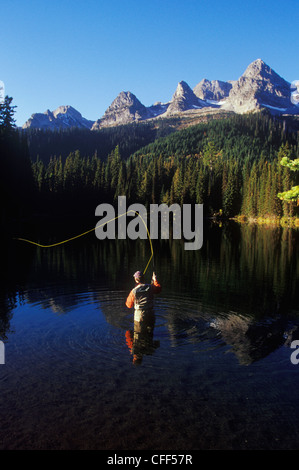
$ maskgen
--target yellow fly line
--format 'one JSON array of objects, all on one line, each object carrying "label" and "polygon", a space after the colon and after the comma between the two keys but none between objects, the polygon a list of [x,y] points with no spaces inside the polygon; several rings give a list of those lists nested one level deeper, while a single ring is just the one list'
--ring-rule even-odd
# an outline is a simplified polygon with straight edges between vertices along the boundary
[{"label": "yellow fly line", "polygon": [[139,213],[133,210],[130,210],[126,212],[113,218],[112,219],[97,226],[80,234],[59,242],[52,244],[47,245],[43,245],[33,241],[27,239],[21,238],[14,238],[14,239],[28,243],[43,248],[50,248],[67,243],[78,238],[82,237],[95,230],[126,215],[130,213],[135,213],[142,221],[146,229],[148,237],[150,244],[151,251],[151,255],[145,268],[143,272],[145,274],[146,271],[153,257],[153,248],[151,239],[149,231],[147,225],[144,220]]}]

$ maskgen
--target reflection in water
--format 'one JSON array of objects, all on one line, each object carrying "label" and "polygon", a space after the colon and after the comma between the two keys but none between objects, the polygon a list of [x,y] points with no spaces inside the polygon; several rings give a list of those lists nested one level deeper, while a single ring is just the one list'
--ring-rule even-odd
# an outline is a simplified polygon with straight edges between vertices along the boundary
[{"label": "reflection in water", "polygon": [[196,305],[190,300],[185,300],[185,305],[179,304],[179,309],[173,305],[173,300],[165,299],[167,306],[167,326],[172,346],[178,347],[187,343],[203,348],[205,346],[210,350],[215,349],[222,345],[226,345],[231,353],[235,355],[241,365],[249,365],[264,358],[282,346],[289,347],[292,341],[298,337],[299,315],[276,314],[272,317],[266,315],[261,319],[255,319],[253,315],[249,316],[234,312],[217,312],[205,309],[203,305]]},{"label": "reflection in water", "polygon": [[299,326],[289,326],[287,317],[279,317],[275,319],[269,319],[263,322],[254,322],[252,318],[245,317],[234,313],[230,313],[225,317],[217,317],[210,325],[219,331],[224,342],[231,347],[231,351],[235,354],[241,365],[248,365],[265,357],[283,345],[289,345],[291,337],[293,339]]},{"label": "reflection in water", "polygon": [[[189,339],[192,343],[208,341],[216,337],[231,346],[241,363],[249,363],[265,356],[283,344],[290,331],[296,329],[298,320],[298,310],[297,296],[299,280],[298,245],[299,231],[278,227],[270,229],[257,226],[230,224],[221,228],[217,226],[205,227],[203,249],[193,252],[185,252],[181,240],[155,242],[156,267],[159,277],[163,282],[163,312],[172,342]],[[0,326],[1,339],[5,339],[9,333],[12,313],[17,301],[38,305],[42,308],[51,308],[55,314],[66,314],[81,303],[83,299],[78,293],[87,293],[100,307],[109,323],[119,326],[126,315],[123,295],[130,290],[130,279],[126,275],[148,259],[148,245],[141,240],[134,241],[126,240],[100,242],[90,235],[86,240],[48,250],[13,243],[3,251],[0,304],[1,309]],[[151,324],[150,317],[134,327],[134,337],[138,338],[151,329],[141,325]]]},{"label": "reflection in water", "polygon": [[[126,273],[133,273],[149,259],[148,243],[141,240],[99,241],[93,236],[48,251],[12,242],[3,244],[0,286],[0,339],[5,339],[7,364],[0,368],[1,401],[0,414],[0,448],[184,449],[211,448],[243,449],[248,448],[298,448],[299,430],[298,370],[290,361],[289,348],[293,340],[299,338],[298,290],[299,286],[299,230],[230,224],[222,226],[205,226],[203,248],[195,252],[185,252],[181,240],[154,241],[156,271],[164,291],[156,298],[154,310],[136,320],[124,305],[133,280]],[[132,367],[127,348],[131,351],[133,363],[141,367]],[[39,240],[45,243],[53,241],[50,237]]]},{"label": "reflection in water", "polygon": [[154,339],[155,314],[153,310],[143,311],[143,315],[139,316],[138,320],[134,320],[134,330],[126,330],[126,341],[131,353],[133,357],[133,364],[137,365],[141,364],[144,355],[149,355],[153,354],[155,350],[159,347],[160,341]]},{"label": "reflection in water", "polygon": [[133,357],[133,364],[141,364],[143,355],[146,354],[151,354],[157,346],[157,342],[153,342],[153,333],[155,321],[154,308],[154,296],[161,292],[161,286],[157,279],[155,272],[152,275],[151,284],[146,284],[144,274],[140,271],[136,271],[134,275],[135,287],[130,292],[126,301],[126,306],[130,308],[134,307],[134,331],[132,335],[129,331],[126,340],[133,343],[130,347]]}]

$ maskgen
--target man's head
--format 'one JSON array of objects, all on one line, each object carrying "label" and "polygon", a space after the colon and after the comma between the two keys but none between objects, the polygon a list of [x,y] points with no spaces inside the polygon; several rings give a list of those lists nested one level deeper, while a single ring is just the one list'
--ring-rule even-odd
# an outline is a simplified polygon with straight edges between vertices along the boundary
[{"label": "man's head", "polygon": [[140,271],[136,271],[138,272],[135,272],[133,276],[135,280],[136,283],[142,283],[144,280],[144,276],[142,272]]}]

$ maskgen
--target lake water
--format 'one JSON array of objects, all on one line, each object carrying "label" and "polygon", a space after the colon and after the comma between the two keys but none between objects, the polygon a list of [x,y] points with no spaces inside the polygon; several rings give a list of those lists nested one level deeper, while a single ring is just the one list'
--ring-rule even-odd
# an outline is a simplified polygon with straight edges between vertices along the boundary
[{"label": "lake water", "polygon": [[[16,241],[6,241],[1,253],[2,261],[0,339],[5,343],[5,364],[0,364],[0,449],[9,449],[189,450],[206,449],[299,449],[299,365],[291,363],[291,342],[299,338],[299,230],[238,225],[233,222],[223,226],[209,225],[205,227],[203,248],[196,252],[185,252],[181,241],[154,241],[155,268],[163,290],[155,299],[155,313],[151,335],[146,328],[134,334],[133,312],[125,307],[125,299],[133,285],[132,273],[146,266],[150,253],[149,241],[99,241],[93,234],[56,248],[42,249]],[[39,240],[46,243],[54,240],[49,236]],[[152,265],[146,273],[150,282]],[[59,231],[60,226],[53,226],[53,232]]]}]

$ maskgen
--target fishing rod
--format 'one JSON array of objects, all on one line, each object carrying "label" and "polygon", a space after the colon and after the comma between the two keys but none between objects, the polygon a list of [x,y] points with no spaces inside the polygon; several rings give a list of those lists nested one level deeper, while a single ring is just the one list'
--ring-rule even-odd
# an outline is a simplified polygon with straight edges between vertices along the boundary
[{"label": "fishing rod", "polygon": [[151,255],[143,272],[145,274],[152,259],[154,267],[154,252],[152,243],[149,231],[146,223],[140,214],[131,209],[126,212],[115,217],[91,229],[70,238],[48,245],[44,245],[34,241],[22,238],[16,237],[12,239],[16,240],[21,241],[43,248],[51,248],[67,243],[84,236],[93,231],[126,215],[130,213],[135,213],[142,221],[146,229],[148,238],[150,243]]}]

